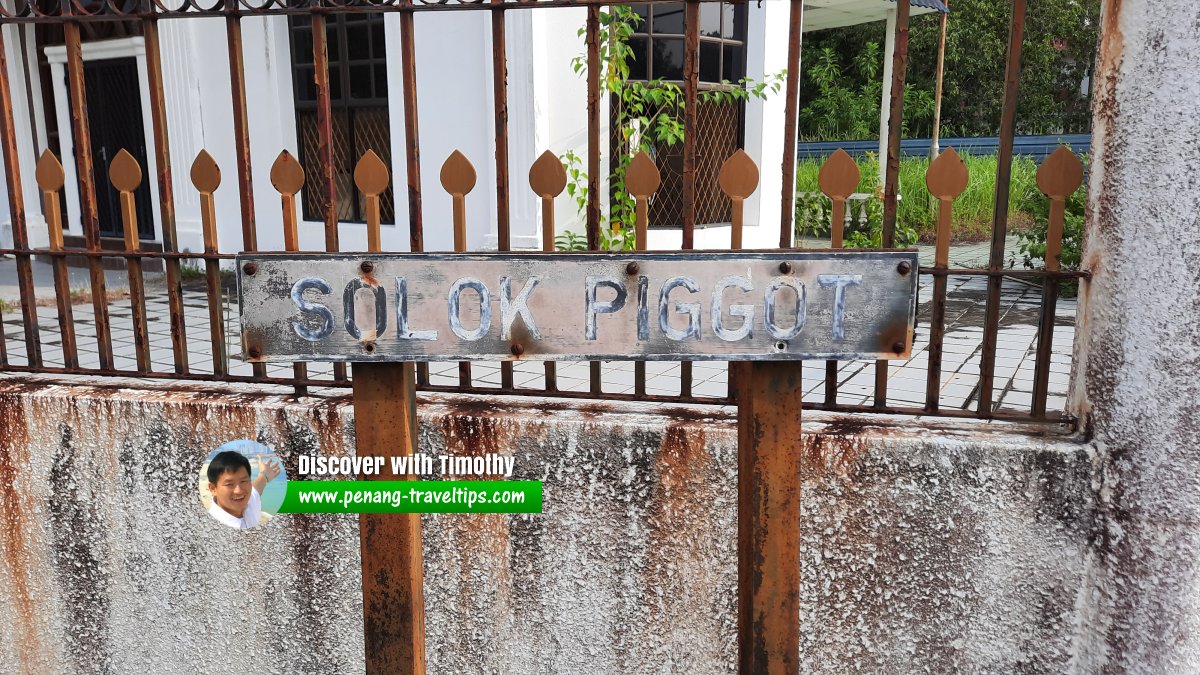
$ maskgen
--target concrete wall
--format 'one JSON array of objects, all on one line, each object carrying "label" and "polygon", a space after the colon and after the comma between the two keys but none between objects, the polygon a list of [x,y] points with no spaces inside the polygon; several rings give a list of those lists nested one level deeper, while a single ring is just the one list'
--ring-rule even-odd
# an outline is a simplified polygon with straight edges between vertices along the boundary
[{"label": "concrete wall", "polygon": [[1200,469],[1200,327],[1200,160],[1200,5],[1190,0],[1106,0],[1102,6],[1102,38],[1097,66],[1093,146],[1084,266],[1095,275],[1080,293],[1083,317],[1076,332],[1075,406],[1085,415],[1102,460],[1097,486],[1105,527],[1096,546],[1101,569],[1095,596],[1088,598],[1088,611],[1094,613],[1091,664],[1115,672],[1195,672],[1200,666]]},{"label": "concrete wall", "polygon": [[[248,436],[277,448],[293,478],[300,453],[354,453],[350,410],[342,403],[255,394],[37,384],[4,378],[0,382],[0,588],[0,661],[5,671],[184,672],[210,671],[213,657],[268,672],[359,672],[363,657],[357,521],[353,516],[282,516],[256,531],[238,532],[215,523],[200,508],[195,479],[204,456],[223,441]],[[485,398],[435,396],[422,399],[420,447],[426,452],[503,453],[515,456],[517,477],[546,481],[544,516],[458,515],[424,517],[429,672],[577,673],[732,672],[736,663],[736,432],[730,411],[519,399],[500,404]],[[1093,494],[1095,459],[1088,445],[996,424],[953,424],[808,416],[804,446],[802,662],[815,672],[902,672],[919,665],[933,672],[1060,672],[1072,670],[1090,619],[1083,608],[1094,591],[1091,568],[1100,529]]]}]

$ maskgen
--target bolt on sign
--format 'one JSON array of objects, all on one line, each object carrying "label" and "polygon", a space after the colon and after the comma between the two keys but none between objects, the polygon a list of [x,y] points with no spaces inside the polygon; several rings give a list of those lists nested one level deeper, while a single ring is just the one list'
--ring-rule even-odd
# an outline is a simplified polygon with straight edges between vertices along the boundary
[{"label": "bolt on sign", "polygon": [[515,254],[244,254],[237,259],[244,354],[252,361],[617,360],[761,360],[901,358],[910,355],[918,259],[916,252],[751,252]]}]

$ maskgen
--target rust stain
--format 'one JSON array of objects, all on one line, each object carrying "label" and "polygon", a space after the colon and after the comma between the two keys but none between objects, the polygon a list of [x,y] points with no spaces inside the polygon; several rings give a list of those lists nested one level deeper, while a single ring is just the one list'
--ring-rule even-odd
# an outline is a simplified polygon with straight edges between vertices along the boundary
[{"label": "rust stain", "polygon": [[[42,655],[42,646],[34,627],[33,617],[37,615],[30,590],[31,565],[28,553],[27,530],[30,526],[26,503],[17,487],[18,468],[27,465],[28,458],[29,437],[20,396],[10,393],[0,396],[0,504],[4,504],[0,514],[5,536],[4,555],[12,586],[8,591],[18,607],[20,616],[25,620],[19,621],[20,636],[14,645],[23,672],[37,672]],[[22,386],[17,392],[25,390]]]}]

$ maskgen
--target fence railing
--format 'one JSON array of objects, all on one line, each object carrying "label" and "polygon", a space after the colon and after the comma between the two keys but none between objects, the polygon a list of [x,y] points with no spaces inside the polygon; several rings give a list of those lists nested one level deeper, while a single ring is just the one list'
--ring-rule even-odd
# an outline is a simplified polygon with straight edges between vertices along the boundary
[{"label": "fence railing", "polygon": [[[587,8],[588,174],[587,234],[590,248],[598,248],[600,228],[600,97],[598,40],[602,5],[631,3],[569,0],[471,2],[239,3],[142,3],[107,0],[91,4],[18,2],[14,9],[0,11],[0,23],[55,23],[64,26],[72,128],[85,247],[65,247],[59,200],[65,177],[61,162],[46,150],[34,169],[49,230],[48,248],[30,248],[19,160],[7,63],[0,31],[0,129],[15,246],[0,253],[15,256],[21,303],[0,321],[0,371],[281,384],[301,395],[321,386],[343,391],[351,382],[343,363],[319,373],[302,362],[283,370],[238,361],[229,345],[237,323],[220,265],[234,257],[233,250],[258,250],[257,212],[274,200],[254,193],[253,172],[267,170],[267,160],[250,154],[241,18],[258,15],[306,15],[312,18],[319,152],[317,165],[304,167],[286,151],[271,160],[270,177],[280,200],[286,250],[300,250],[295,200],[302,187],[319,195],[327,251],[339,250],[325,20],[328,15],[355,12],[398,12],[410,250],[424,250],[423,204],[439,198],[453,202],[455,250],[466,250],[466,219],[495,219],[499,250],[510,250],[510,185],[508,152],[505,12],[514,9],[574,7]],[[996,208],[988,265],[980,268],[952,267],[949,254],[952,203],[967,185],[966,168],[953,150],[944,151],[928,170],[927,186],[940,205],[934,262],[917,271],[931,286],[926,344],[904,365],[926,382],[921,402],[903,403],[889,396],[889,373],[901,365],[883,361],[858,365],[858,375],[875,369],[869,393],[850,395],[846,363],[827,363],[820,392],[802,403],[805,408],[918,415],[1071,421],[1067,414],[1046,408],[1057,298],[1061,282],[1087,275],[1058,268],[1065,202],[1083,175],[1078,158],[1060,148],[1039,169],[1038,184],[1050,202],[1046,263],[1041,269],[1016,270],[1003,268],[1008,209]],[[488,10],[492,21],[495,136],[496,213],[466,213],[466,195],[478,187],[472,159],[457,151],[448,157],[439,176],[443,194],[430,194],[421,175],[413,17],[418,12]],[[96,21],[137,22],[144,34],[163,245],[161,252],[141,250],[133,194],[145,176],[130,153],[121,153],[106,167],[92,167],[79,26]],[[208,16],[225,16],[236,165],[225,168],[236,180],[223,182],[221,166],[204,150],[194,159],[190,187],[172,177],[157,21]],[[733,377],[721,391],[700,387],[691,363],[686,362],[668,379],[675,392],[649,386],[646,363],[631,365],[632,387],[623,382],[625,373],[592,362],[578,387],[566,380],[563,364],[548,363],[517,374],[512,363],[500,363],[495,378],[478,366],[459,364],[456,381],[422,363],[417,369],[417,385],[424,390],[718,404],[732,403]],[[1001,285],[1006,277],[1035,283],[1042,288],[1031,401],[1018,407],[996,405],[994,390]],[[987,287],[973,405],[948,404],[942,372],[950,278],[981,278]],[[682,224],[684,249],[692,247],[696,216],[696,91],[700,3],[711,0],[689,0],[686,15]],[[780,246],[792,245],[797,88],[802,1],[792,0],[782,163]],[[821,170],[821,190],[832,202],[831,246],[840,248],[860,177],[853,161],[840,150],[829,157]],[[730,249],[741,247],[741,204],[757,186],[757,166],[740,150],[722,165],[720,183],[732,215]],[[542,205],[543,250],[554,248],[554,201],[567,181],[560,160],[547,152],[529,170],[528,184]],[[370,248],[379,248],[379,196],[392,181],[387,166],[370,150],[359,160],[353,179],[365,198]],[[102,250],[96,204],[97,176],[106,176],[120,194],[125,251]],[[638,205],[637,248],[645,250],[647,207],[661,183],[660,170],[643,154],[631,164],[627,184]],[[195,189],[201,206],[204,252],[181,252],[175,228],[174,195]],[[891,246],[895,229],[901,100],[892,97],[895,148],[888,151],[883,214],[883,246]],[[238,190],[242,241],[218,242],[214,195],[219,189]],[[40,324],[33,272],[35,257],[48,259],[53,269],[57,329]],[[1007,166],[1011,164],[1016,75],[1006,96],[996,203],[1007,205]],[[67,257],[85,258],[90,281],[89,313],[68,285]],[[128,300],[109,294],[102,259],[124,259],[129,282]],[[165,301],[148,296],[142,268],[146,260],[161,260],[165,270]],[[1023,28],[1024,0],[1015,0],[1011,71],[1016,74]],[[4,330],[19,330],[24,354],[8,354]],[[114,351],[114,340],[134,346],[131,360]],[[203,292],[191,290],[191,272],[201,269]],[[204,312],[187,312],[185,305],[203,297]],[[902,28],[907,32],[907,2],[900,2]],[[170,332],[159,338],[151,328],[165,322]],[[893,84],[903,87],[903,61]],[[91,318],[81,330],[81,313]]]}]

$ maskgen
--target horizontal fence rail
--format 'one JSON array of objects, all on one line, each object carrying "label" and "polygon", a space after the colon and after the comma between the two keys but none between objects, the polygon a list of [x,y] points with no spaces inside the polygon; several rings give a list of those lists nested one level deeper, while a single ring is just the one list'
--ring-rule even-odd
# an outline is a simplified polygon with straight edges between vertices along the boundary
[{"label": "horizontal fence rail", "polygon": [[[279,208],[285,250],[301,251],[297,199],[302,190],[317,190],[326,252],[339,250],[337,204],[351,186],[335,179],[324,14],[400,11],[400,92],[404,156],[388,166],[384,148],[368,149],[355,159],[353,184],[365,215],[369,250],[382,251],[380,197],[390,189],[407,191],[409,249],[426,250],[422,205],[436,200],[452,205],[455,251],[467,251],[467,222],[494,221],[499,250],[510,250],[510,202],[517,191],[530,190],[540,208],[543,252],[556,250],[554,208],[568,182],[563,158],[546,149],[519,181],[509,177],[506,47],[503,39],[493,40],[494,156],[473,158],[457,150],[446,158],[436,182],[420,176],[420,129],[417,107],[414,12],[491,11],[493,36],[503,36],[506,10],[579,6],[589,9],[583,37],[587,52],[588,190],[585,207],[588,249],[598,250],[607,225],[600,220],[600,66],[601,6],[636,3],[581,0],[252,3],[143,3],[109,0],[92,4],[19,2],[0,12],[0,23],[50,22],[65,26],[74,137],[86,139],[88,114],[78,25],[94,20],[144,23],[148,64],[161,62],[154,24],[159,19],[225,16],[229,67],[232,164],[224,167],[206,150],[198,152],[186,182],[172,176],[161,80],[150,91],[156,175],[147,177],[131,149],[94,168],[84,142],[74,145],[85,245],[65,241],[62,207],[66,174],[58,156],[44,150],[33,168],[19,165],[7,69],[0,67],[0,129],[13,218],[14,246],[0,253],[15,257],[21,292],[18,307],[0,307],[0,371],[287,385],[297,394],[348,392],[352,379],[343,364],[249,365],[238,358],[238,311],[229,273],[234,252],[258,250],[260,213]],[[948,254],[955,201],[968,184],[967,168],[953,147],[941,153],[925,174],[930,197],[938,206],[933,260],[916,271],[929,297],[918,319],[920,343],[907,363],[883,361],[855,364],[833,361],[806,370],[820,389],[805,393],[804,409],[1070,422],[1071,418],[1048,403],[1050,375],[1063,367],[1052,354],[1060,286],[1088,275],[1059,268],[1065,202],[1082,181],[1083,167],[1076,154],[1061,146],[1041,164],[1036,179],[1049,207],[1045,264],[1040,269],[1005,269],[994,251],[985,267],[954,265]],[[418,390],[725,405],[735,402],[736,370],[691,364],[593,363],[575,369],[562,363],[495,364],[417,365],[415,379]],[[272,158],[250,153],[241,17],[267,14],[311,16],[318,150],[305,166],[286,149]],[[994,391],[996,337],[1001,328],[995,294],[1005,281],[1040,288],[1036,346],[1030,353],[1033,400],[1018,406],[1003,404]],[[831,212],[826,246],[844,248],[851,228],[867,223],[861,202],[877,197],[857,192],[861,176],[851,157],[841,147],[823,157],[819,193],[800,196],[825,200]],[[986,351],[976,371],[946,372],[946,349],[956,282],[976,278],[988,286],[989,317],[981,335]],[[682,247],[691,248],[695,229],[698,7],[699,1],[686,3],[685,51],[692,64],[684,71]],[[731,216],[728,249],[742,249],[744,206],[758,190],[760,166],[740,148],[725,158],[717,179]],[[664,168],[646,153],[626,148],[632,156],[624,188],[637,206],[632,250],[648,249],[647,214],[661,188]],[[149,179],[159,186],[163,250],[143,246],[134,192]],[[780,248],[792,247],[796,153],[780,151],[759,161],[783,174]],[[111,184],[119,196],[124,249],[102,250],[94,195]],[[793,0],[785,113],[789,136],[783,147],[794,148],[802,2]],[[200,202],[203,251],[179,251],[172,201],[186,195]],[[19,177],[32,171],[41,194],[49,246],[30,248]],[[466,196],[477,189],[476,161],[495,161],[495,213],[470,213]],[[240,241],[219,241],[216,194],[235,190],[241,217]],[[891,245],[897,199],[925,199],[924,195],[894,195],[900,144],[889,153],[883,244]],[[920,373],[920,401],[889,398],[896,369]],[[39,308],[31,267],[45,260],[51,268],[55,299]],[[946,392],[965,378],[976,382],[970,405],[949,402]],[[69,264],[86,264],[92,283],[81,293],[69,288]],[[129,290],[110,291],[103,266],[120,261]],[[269,176],[275,195],[255,194],[254,174]],[[162,292],[148,282],[151,269],[164,271]],[[1001,144],[1011,162],[1013,134],[1002,129]],[[998,215],[994,231],[1002,245],[1007,223]],[[1015,79],[1005,105],[1015,106]]]}]

